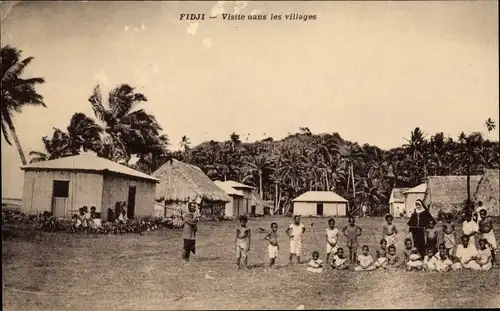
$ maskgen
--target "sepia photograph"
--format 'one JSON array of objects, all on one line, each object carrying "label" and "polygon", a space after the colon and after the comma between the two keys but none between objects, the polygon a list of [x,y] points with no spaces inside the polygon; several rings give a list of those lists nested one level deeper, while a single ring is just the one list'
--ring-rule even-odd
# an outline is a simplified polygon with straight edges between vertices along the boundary
[{"label": "sepia photograph", "polygon": [[499,34],[498,1],[0,1],[1,75],[2,292],[3,310],[260,310],[478,308],[500,308],[500,169]]}]

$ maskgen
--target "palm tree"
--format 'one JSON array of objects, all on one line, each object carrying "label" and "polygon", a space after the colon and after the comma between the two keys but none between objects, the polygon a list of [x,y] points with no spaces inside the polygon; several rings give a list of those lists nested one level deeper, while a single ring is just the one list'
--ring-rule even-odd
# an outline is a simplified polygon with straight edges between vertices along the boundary
[{"label": "palm tree", "polygon": [[4,138],[9,145],[12,145],[7,128],[8,128],[17,148],[23,165],[27,164],[27,162],[13,122],[14,113],[21,113],[23,106],[28,105],[46,107],[42,96],[38,94],[35,88],[36,85],[44,83],[44,79],[39,77],[24,79],[21,76],[24,70],[34,58],[30,57],[21,60],[21,55],[22,51],[8,45],[1,49],[0,53],[1,79],[1,128]]},{"label": "palm tree", "polygon": [[490,132],[496,128],[496,125],[494,121],[490,118],[488,118],[485,123],[486,128],[487,126],[488,132]]},{"label": "palm tree", "polygon": [[190,149],[191,142],[190,141],[188,137],[184,135],[181,139],[180,146],[183,150],[184,151],[186,151]]},{"label": "palm tree", "polygon": [[74,148],[74,144],[70,136],[66,133],[60,130],[61,129],[54,128],[54,132],[51,139],[47,136],[42,137],[42,141],[46,152],[35,151],[31,151],[29,155],[32,157],[30,163],[38,162],[43,161],[55,159],[78,154],[79,150]]},{"label": "palm tree", "polygon": [[110,91],[107,105],[105,108],[99,86],[95,87],[89,100],[96,116],[104,125],[105,136],[103,140],[106,146],[104,154],[110,159],[117,162],[121,161],[128,163],[132,155],[147,155],[153,153],[157,154],[159,149],[163,152],[167,152],[166,147],[168,141],[165,135],[162,139],[159,134],[162,129],[153,115],[147,113],[142,109],[134,110],[139,103],[148,101],[143,94],[134,92],[134,88],[126,84],[122,84]]},{"label": "palm tree", "polygon": [[246,163],[250,168],[251,172],[255,172],[258,174],[259,180],[259,194],[262,199],[263,197],[263,176],[265,172],[269,169],[269,160],[264,154],[260,154],[259,156],[253,157],[248,161]]},{"label": "palm tree", "polygon": [[482,154],[481,150],[483,142],[483,138],[481,133],[473,133],[467,136],[463,131],[458,138],[460,143],[459,148],[457,151],[458,160],[460,161],[461,165],[465,166],[466,170],[467,182],[467,200],[466,209],[470,208],[471,198],[470,179],[471,171],[475,164],[479,164],[484,163],[484,159],[482,159]]}]

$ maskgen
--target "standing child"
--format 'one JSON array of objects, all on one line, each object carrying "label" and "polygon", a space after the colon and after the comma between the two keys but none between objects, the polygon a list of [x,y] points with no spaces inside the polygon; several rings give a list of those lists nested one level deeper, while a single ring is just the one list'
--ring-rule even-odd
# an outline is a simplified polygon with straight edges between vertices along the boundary
[{"label": "standing child", "polygon": [[405,238],[405,248],[404,252],[405,262],[405,267],[407,271],[420,270],[421,270],[422,266],[421,256],[420,255],[417,248],[413,247],[413,243],[411,239],[407,238],[406,240]]},{"label": "standing child", "polygon": [[313,251],[312,256],[312,258],[308,264],[308,266],[307,270],[311,272],[320,273],[322,272],[323,262],[320,258],[319,260],[319,252],[317,251]]},{"label": "standing child", "polygon": [[387,257],[387,242],[385,239],[381,239],[380,242],[380,248],[376,250],[376,259],[377,257],[375,264],[377,267],[378,268],[384,268],[384,269],[388,268]]},{"label": "standing child", "polygon": [[236,256],[237,258],[236,263],[237,269],[241,268],[240,264],[242,258],[244,261],[244,265],[247,270],[248,268],[248,253],[250,249],[251,239],[251,230],[247,226],[248,217],[245,215],[240,216],[240,226],[236,230],[236,236],[235,240],[236,248]]},{"label": "standing child", "polygon": [[468,243],[476,247],[475,238],[475,234],[479,231],[479,227],[477,223],[472,218],[472,214],[471,212],[467,212],[465,216],[465,220],[463,224],[462,230],[464,235],[466,235],[469,239]]},{"label": "standing child", "polygon": [[436,256],[435,257],[436,253],[434,246],[428,246],[426,252],[426,254],[423,261],[423,270],[426,271],[436,271],[436,264],[438,260]]},{"label": "standing child", "polygon": [[265,240],[269,241],[268,249],[270,261],[269,266],[271,269],[275,264],[275,262],[278,256],[279,247],[278,242],[278,236],[277,232],[278,228],[278,224],[276,222],[272,222],[271,225],[271,230],[265,238]]},{"label": "standing child", "polygon": [[492,265],[492,255],[490,251],[487,246],[488,245],[488,241],[486,239],[482,238],[480,239],[479,240],[479,249],[477,254],[476,261],[482,270],[487,271],[491,269]]},{"label": "standing child", "polygon": [[349,268],[349,264],[347,263],[347,259],[344,254],[343,248],[339,247],[337,250],[337,252],[333,257],[333,259],[330,265],[334,269],[340,270],[344,270]]},{"label": "standing child", "polygon": [[455,227],[453,223],[452,222],[452,214],[447,214],[445,223],[443,223],[443,239],[444,245],[448,252],[448,254],[451,254],[456,246]]},{"label": "standing child", "polygon": [[349,250],[349,261],[352,265],[356,262],[357,254],[357,249],[359,245],[358,242],[358,236],[360,236],[362,232],[362,231],[361,227],[355,224],[355,219],[353,216],[349,216],[348,220],[349,224],[343,228],[342,232],[346,236],[347,240],[347,246]]},{"label": "standing child", "polygon": [[497,244],[495,235],[493,229],[493,223],[490,217],[487,216],[487,212],[486,209],[482,208],[479,212],[480,218],[481,219],[479,223],[479,231],[482,235],[482,238],[486,240],[487,244],[486,244],[491,251],[491,261],[495,263],[495,252],[497,248]]},{"label": "standing child", "polygon": [[374,261],[372,257],[369,253],[369,248],[367,245],[363,245],[362,248],[362,254],[359,255],[357,259],[358,261],[358,266],[356,266],[354,270],[357,271],[371,271],[376,269],[377,268]]},{"label": "standing child", "polygon": [[329,263],[330,261],[330,254],[335,255],[337,252],[338,248],[337,244],[338,238],[339,229],[335,228],[335,220],[332,218],[328,220],[328,224],[329,226],[326,230],[326,262]]},{"label": "standing child", "polygon": [[183,231],[182,235],[183,241],[183,248],[182,257],[186,263],[189,261],[190,255],[191,253],[196,254],[196,242],[197,224],[198,220],[194,216],[196,209],[196,203],[190,202],[188,205],[188,211],[182,215],[183,227]]},{"label": "standing child", "polygon": [[396,254],[396,249],[395,245],[390,245],[388,248],[387,260],[387,264],[389,268],[395,269],[400,267],[400,260],[398,256]]},{"label": "standing child", "polygon": [[290,240],[290,249],[289,264],[291,264],[294,254],[297,258],[297,263],[300,264],[300,259],[302,247],[302,237],[305,231],[305,227],[300,221],[300,215],[294,215],[294,222],[289,226],[285,232],[289,236]]},{"label": "standing child", "polygon": [[393,224],[393,217],[391,214],[387,214],[385,217],[386,222],[387,223],[383,225],[383,237],[387,242],[388,246],[397,244],[396,243],[396,237],[398,232],[395,224]]},{"label": "standing child", "polygon": [[438,236],[437,231],[435,227],[436,223],[434,219],[430,219],[428,223],[428,227],[425,229],[426,239],[426,248],[431,247],[436,249]]}]

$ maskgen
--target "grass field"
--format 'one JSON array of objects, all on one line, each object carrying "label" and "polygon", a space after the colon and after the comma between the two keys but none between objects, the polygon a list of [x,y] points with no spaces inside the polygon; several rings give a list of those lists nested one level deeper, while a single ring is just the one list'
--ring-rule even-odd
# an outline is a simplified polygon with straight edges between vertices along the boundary
[{"label": "grass field", "polygon": [[[250,270],[236,270],[234,266],[234,231],[237,221],[200,223],[197,253],[189,264],[181,261],[181,232],[166,229],[141,235],[92,236],[83,234],[35,233],[2,241],[4,310],[108,310],[125,309],[132,310],[189,309],[293,309],[302,304],[307,308],[435,308],[500,307],[499,264],[488,272],[457,271],[445,274],[392,271],[357,272],[328,270],[320,274],[306,272],[305,265],[286,266],[288,255],[288,240],[283,231],[292,219],[268,217],[249,220],[249,225],[253,230],[252,248],[249,257]],[[309,260],[312,250],[318,250],[324,260],[324,230],[328,219],[303,218],[306,229],[303,261]],[[277,270],[267,269],[267,242],[263,240],[264,234],[258,232],[257,227],[268,228],[272,220],[278,221],[281,244]],[[370,245],[372,254],[381,237],[380,230],[381,218],[357,219],[364,230],[359,243]],[[348,220],[341,218],[337,220],[337,227],[343,227]],[[403,231],[407,230],[402,220],[395,221]],[[401,254],[402,241],[398,241],[398,254]],[[496,222],[497,240],[500,227]]]}]

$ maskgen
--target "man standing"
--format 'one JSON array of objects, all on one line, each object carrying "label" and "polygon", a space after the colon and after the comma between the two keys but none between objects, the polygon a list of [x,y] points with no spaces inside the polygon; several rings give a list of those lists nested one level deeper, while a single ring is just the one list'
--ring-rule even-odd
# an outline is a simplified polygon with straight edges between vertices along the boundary
[{"label": "man standing", "polygon": [[183,216],[183,235],[182,233],[183,241],[183,253],[182,258],[187,262],[189,261],[190,253],[196,254],[195,253],[196,238],[197,226],[198,221],[194,214],[196,210],[196,203],[191,201],[188,205],[188,211]]}]

